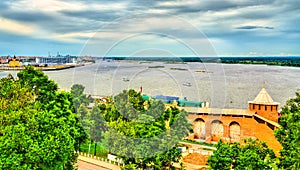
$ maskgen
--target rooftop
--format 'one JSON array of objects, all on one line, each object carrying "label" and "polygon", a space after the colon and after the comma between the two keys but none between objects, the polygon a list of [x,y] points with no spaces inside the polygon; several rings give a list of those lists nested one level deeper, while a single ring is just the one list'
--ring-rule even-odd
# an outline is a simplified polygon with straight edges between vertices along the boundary
[{"label": "rooftop", "polygon": [[212,108],[208,108],[190,107],[182,107],[182,109],[183,109],[190,113],[206,113],[212,115],[240,115],[251,116],[255,114],[255,111],[252,111],[244,109],[228,109]]},{"label": "rooftop", "polygon": [[263,87],[257,96],[253,101],[249,101],[249,103],[260,104],[276,105],[280,104],[276,102],[274,102],[274,101],[268,93],[264,87]]}]

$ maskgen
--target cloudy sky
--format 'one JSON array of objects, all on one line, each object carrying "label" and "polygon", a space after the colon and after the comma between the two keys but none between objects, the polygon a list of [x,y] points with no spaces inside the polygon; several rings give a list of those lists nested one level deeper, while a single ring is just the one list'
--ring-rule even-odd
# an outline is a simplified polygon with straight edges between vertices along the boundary
[{"label": "cloudy sky", "polygon": [[167,56],[216,55],[220,56],[237,55],[300,55],[300,0],[185,0],[134,0],[130,1],[120,0],[109,1],[105,0],[0,0],[0,55],[41,55],[46,56],[50,53],[52,55],[61,54],[102,56],[106,55],[137,56],[156,56]]}]

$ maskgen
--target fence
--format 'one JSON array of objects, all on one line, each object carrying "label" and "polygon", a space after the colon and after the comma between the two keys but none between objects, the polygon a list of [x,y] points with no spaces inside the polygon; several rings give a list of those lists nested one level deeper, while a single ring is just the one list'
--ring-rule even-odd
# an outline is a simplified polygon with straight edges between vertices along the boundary
[{"label": "fence", "polygon": [[120,161],[114,161],[107,158],[100,157],[92,155],[93,154],[89,154],[82,152],[77,152],[78,154],[79,155],[90,158],[100,161],[112,164],[123,167],[126,165]]}]

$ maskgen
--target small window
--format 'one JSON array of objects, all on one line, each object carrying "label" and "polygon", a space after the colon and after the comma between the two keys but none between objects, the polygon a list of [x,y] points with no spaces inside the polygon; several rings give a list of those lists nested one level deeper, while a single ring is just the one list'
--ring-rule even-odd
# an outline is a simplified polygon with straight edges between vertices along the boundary
[{"label": "small window", "polygon": [[274,106],[271,106],[271,111],[272,111]]},{"label": "small window", "polygon": [[265,105],[265,111],[267,111],[267,105]]},{"label": "small window", "polygon": [[258,105],[258,110],[261,110],[261,105]]},{"label": "small window", "polygon": [[252,104],[252,108],[254,111],[255,107],[255,104]]}]

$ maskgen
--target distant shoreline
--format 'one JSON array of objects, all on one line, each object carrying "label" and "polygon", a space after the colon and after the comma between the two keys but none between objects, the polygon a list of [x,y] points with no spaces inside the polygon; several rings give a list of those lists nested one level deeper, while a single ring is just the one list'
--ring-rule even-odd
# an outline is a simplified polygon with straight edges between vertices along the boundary
[{"label": "distant shoreline", "polygon": [[[73,65],[57,65],[55,66],[39,67],[33,67],[37,70],[48,71],[55,71],[67,69],[77,67],[80,65],[77,66]],[[25,69],[25,67],[24,66],[16,67],[2,66],[1,68],[0,66],[0,71],[20,71]]]},{"label": "distant shoreline", "polygon": [[250,56],[248,57],[103,57],[98,59],[100,59],[110,61],[114,60],[117,61],[122,61],[120,60],[129,61],[140,61],[141,65],[144,62],[156,62],[154,61],[166,62],[166,64],[175,64],[179,63],[181,64],[187,62],[193,62],[214,63],[235,64],[263,64],[267,65],[284,66],[300,67],[300,56]]}]

